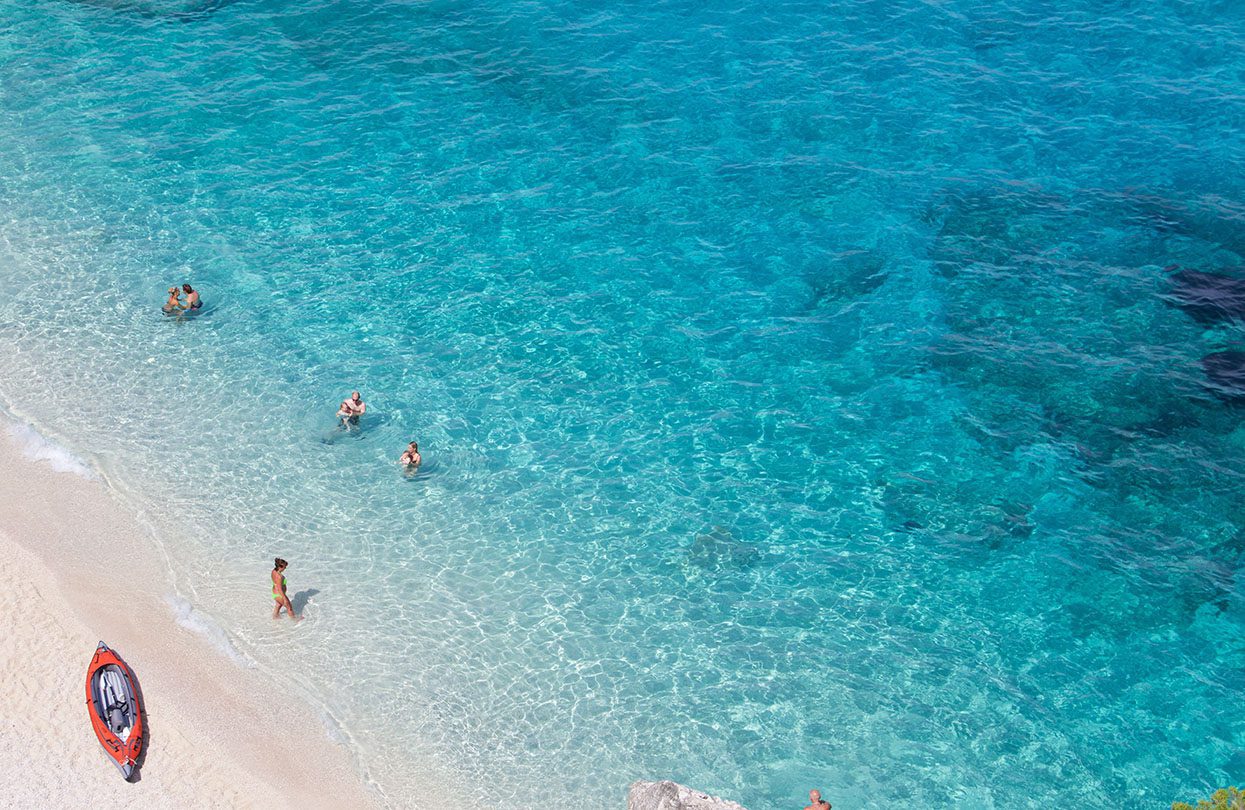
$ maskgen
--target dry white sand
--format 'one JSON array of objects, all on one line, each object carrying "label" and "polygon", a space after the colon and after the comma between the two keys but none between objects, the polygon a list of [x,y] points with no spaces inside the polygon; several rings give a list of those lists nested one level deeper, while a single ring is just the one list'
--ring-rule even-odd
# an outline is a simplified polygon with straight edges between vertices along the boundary
[{"label": "dry white sand", "polygon": [[[265,673],[236,665],[201,637],[178,625],[165,597],[172,589],[155,543],[101,484],[24,457],[7,430],[0,429],[0,694],[0,807],[222,808],[229,807],[366,808],[381,803],[366,787],[346,748],[333,742],[308,705],[279,689]],[[104,754],[92,730],[85,701],[84,676],[98,640],[106,641],[134,670],[143,696],[148,730],[147,752],[138,781],[127,784]]]}]

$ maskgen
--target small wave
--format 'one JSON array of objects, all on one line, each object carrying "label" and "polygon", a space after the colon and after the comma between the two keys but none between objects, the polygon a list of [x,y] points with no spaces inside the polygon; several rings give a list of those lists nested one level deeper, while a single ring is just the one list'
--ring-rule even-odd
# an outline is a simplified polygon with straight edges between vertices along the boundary
[{"label": "small wave", "polygon": [[194,609],[190,602],[180,596],[168,595],[165,600],[173,611],[177,624],[206,639],[234,662],[246,668],[255,668],[255,662],[245,655],[232,643],[223,629],[213,621]]},{"label": "small wave", "polygon": [[337,745],[348,746],[352,741],[336,718],[326,709],[320,708],[318,715],[329,739]]},{"label": "small wave", "polygon": [[24,456],[32,460],[48,462],[55,471],[72,473],[84,478],[93,479],[97,476],[87,463],[66,449],[44,437],[28,425],[20,424],[11,424],[8,430],[17,442]]}]

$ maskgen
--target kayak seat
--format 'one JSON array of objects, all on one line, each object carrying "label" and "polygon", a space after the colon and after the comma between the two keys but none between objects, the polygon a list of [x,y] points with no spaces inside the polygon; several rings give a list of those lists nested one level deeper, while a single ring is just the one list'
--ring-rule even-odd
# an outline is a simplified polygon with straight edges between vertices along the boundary
[{"label": "kayak seat", "polygon": [[123,705],[112,704],[107,711],[109,726],[114,733],[120,735],[125,731],[128,726],[125,709]]}]

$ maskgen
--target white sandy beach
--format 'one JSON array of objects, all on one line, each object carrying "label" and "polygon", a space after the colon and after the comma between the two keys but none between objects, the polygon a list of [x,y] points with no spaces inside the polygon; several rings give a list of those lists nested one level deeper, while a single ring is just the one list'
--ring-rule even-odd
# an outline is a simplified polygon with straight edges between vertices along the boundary
[{"label": "white sandy beach", "polygon": [[[5,684],[0,726],[0,808],[54,807],[197,808],[243,807],[362,808],[382,803],[365,785],[346,748],[330,740],[327,728],[303,702],[279,689],[265,673],[237,665],[197,634],[179,625],[165,597],[172,591],[155,542],[100,483],[25,457],[7,430],[0,430],[0,620],[0,680]],[[107,641],[135,670],[144,699],[148,729],[147,753],[137,782],[125,783],[103,752],[92,731],[85,704],[84,674],[98,640]]]}]

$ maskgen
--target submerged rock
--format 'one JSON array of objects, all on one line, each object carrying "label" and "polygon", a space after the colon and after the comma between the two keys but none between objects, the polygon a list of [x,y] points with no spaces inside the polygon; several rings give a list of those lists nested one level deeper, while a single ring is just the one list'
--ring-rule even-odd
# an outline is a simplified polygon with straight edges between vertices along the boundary
[{"label": "submerged rock", "polygon": [[736,538],[730,530],[721,526],[715,526],[710,532],[696,536],[688,552],[688,559],[691,564],[707,571],[720,571],[726,569],[746,569],[756,563],[760,556],[758,550],[749,544]]},{"label": "submerged rock", "polygon": [[746,810],[741,805],[699,792],[669,780],[657,782],[636,781],[629,788],[627,810]]},{"label": "submerged rock", "polygon": [[1232,400],[1245,400],[1245,351],[1229,350],[1210,354],[1201,359],[1210,389],[1220,396]]},{"label": "submerged rock", "polygon": [[1245,279],[1198,271],[1180,270],[1172,275],[1172,301],[1198,321],[1204,323],[1212,323],[1226,320],[1245,319]]}]

